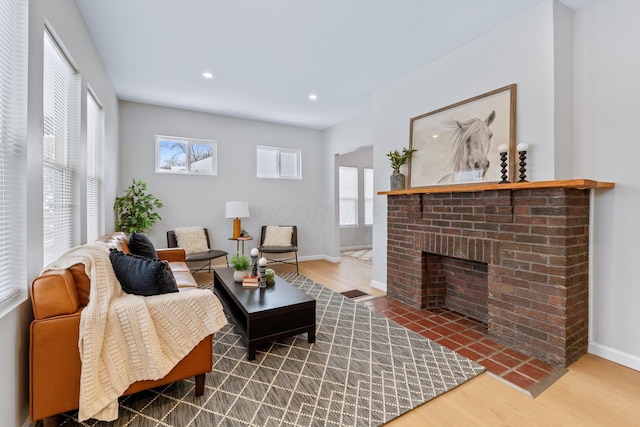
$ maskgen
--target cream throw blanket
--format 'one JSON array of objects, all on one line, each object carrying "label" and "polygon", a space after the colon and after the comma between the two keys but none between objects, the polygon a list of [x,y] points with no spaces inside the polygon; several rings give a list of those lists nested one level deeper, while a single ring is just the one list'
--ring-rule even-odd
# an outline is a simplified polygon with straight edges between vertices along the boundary
[{"label": "cream throw blanket", "polygon": [[89,303],[81,313],[79,346],[80,356],[82,363],[78,420],[82,421],[91,418],[107,421],[115,420],[118,416],[118,398],[132,383],[142,380],[155,380],[163,377],[205,337],[218,331],[227,323],[219,299],[209,290],[191,290],[182,292],[145,297],[124,293],[115,275],[109,257],[109,247],[101,242],[75,247],[45,269],[67,269],[75,264],[82,263],[91,281]]}]

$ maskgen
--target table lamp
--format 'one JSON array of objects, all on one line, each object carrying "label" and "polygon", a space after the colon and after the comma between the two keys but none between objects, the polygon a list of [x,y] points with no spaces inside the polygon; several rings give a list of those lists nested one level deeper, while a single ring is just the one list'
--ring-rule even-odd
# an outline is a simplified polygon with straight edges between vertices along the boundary
[{"label": "table lamp", "polygon": [[226,202],[225,217],[228,218],[234,218],[233,229],[233,239],[239,239],[241,232],[241,222],[240,218],[249,218],[249,211],[248,202],[244,201],[232,201]]}]

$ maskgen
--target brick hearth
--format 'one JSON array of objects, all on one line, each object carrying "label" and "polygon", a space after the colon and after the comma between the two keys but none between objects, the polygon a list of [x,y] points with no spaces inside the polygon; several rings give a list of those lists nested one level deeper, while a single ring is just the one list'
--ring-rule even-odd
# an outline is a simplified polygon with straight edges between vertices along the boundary
[{"label": "brick hearth", "polygon": [[576,188],[509,189],[472,192],[381,193],[388,194],[387,295],[417,308],[447,307],[487,323],[488,335],[499,342],[556,366],[568,366],[587,351],[588,321],[589,190]]}]

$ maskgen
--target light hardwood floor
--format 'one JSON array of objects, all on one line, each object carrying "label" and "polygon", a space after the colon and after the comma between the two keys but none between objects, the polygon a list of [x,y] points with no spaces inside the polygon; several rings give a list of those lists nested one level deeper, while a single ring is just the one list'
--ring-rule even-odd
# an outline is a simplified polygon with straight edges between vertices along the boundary
[{"label": "light hardwood floor", "polygon": [[[449,392],[411,411],[388,424],[392,427],[419,426],[640,426],[640,372],[622,366],[593,355],[586,355],[569,367],[568,372],[535,399],[529,397],[490,375],[485,373]],[[371,275],[371,266],[361,262],[343,257],[341,263],[332,263],[324,260],[300,262],[300,274],[339,292],[356,288],[374,295],[382,295],[380,291],[370,287]],[[296,271],[293,266],[276,266],[275,271]]]}]

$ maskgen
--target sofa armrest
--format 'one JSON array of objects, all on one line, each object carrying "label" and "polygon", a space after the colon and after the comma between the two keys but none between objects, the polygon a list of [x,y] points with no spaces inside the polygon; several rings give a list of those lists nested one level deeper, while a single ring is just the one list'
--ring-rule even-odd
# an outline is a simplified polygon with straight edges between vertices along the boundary
[{"label": "sofa armrest", "polygon": [[80,385],[81,362],[78,346],[79,336],[80,312],[69,315],[59,316],[43,320],[36,320],[31,323],[30,330],[30,379],[29,398],[31,420],[35,421],[77,408]]},{"label": "sofa armrest", "polygon": [[52,270],[44,273],[35,279],[32,283],[30,290],[32,305],[35,319],[43,319],[56,316],[74,314],[79,308],[79,302],[78,295],[74,278],[72,274],[69,270]]},{"label": "sofa armrest", "polygon": [[186,262],[186,256],[185,252],[183,248],[165,248],[163,249],[156,249],[159,259],[168,261],[169,262]]}]

